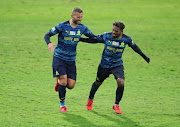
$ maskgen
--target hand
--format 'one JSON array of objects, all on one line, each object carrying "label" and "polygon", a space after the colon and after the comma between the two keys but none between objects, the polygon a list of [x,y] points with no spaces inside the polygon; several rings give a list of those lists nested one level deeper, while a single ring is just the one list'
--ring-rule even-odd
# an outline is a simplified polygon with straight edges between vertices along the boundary
[{"label": "hand", "polygon": [[56,45],[52,43],[49,43],[48,46],[50,54],[51,53],[55,52],[54,51],[54,47],[52,47]]},{"label": "hand", "polygon": [[145,58],[146,62],[149,63],[150,62],[150,58],[146,57]]}]

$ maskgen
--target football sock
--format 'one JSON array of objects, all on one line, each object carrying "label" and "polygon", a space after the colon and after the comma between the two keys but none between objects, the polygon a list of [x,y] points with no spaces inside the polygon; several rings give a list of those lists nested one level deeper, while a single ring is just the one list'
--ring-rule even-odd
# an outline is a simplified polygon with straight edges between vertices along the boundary
[{"label": "football sock", "polygon": [[60,102],[64,102],[65,98],[66,90],[66,86],[60,85],[59,86],[59,90],[58,88],[59,94],[59,96]]},{"label": "football sock", "polygon": [[69,89],[70,89],[67,83],[66,87]]},{"label": "football sock", "polygon": [[94,96],[96,92],[99,87],[99,85],[95,85],[95,81],[92,85],[89,97],[90,100],[93,100],[94,98]]},{"label": "football sock", "polygon": [[119,103],[122,98],[124,89],[124,85],[123,87],[119,87],[118,85],[116,92],[116,96],[115,105],[119,105]]},{"label": "football sock", "polygon": [[66,106],[65,103],[66,102],[60,102],[60,107]]}]

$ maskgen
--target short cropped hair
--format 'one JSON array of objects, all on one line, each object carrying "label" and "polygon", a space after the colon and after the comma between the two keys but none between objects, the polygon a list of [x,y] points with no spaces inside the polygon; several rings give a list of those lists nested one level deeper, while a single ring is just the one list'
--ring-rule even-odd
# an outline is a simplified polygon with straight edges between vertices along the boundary
[{"label": "short cropped hair", "polygon": [[125,24],[121,21],[115,21],[113,24],[113,26],[115,26],[119,28],[123,31],[124,27],[125,29]]},{"label": "short cropped hair", "polygon": [[72,10],[72,14],[75,15],[76,12],[81,13],[83,13],[83,10],[81,8],[77,7]]}]

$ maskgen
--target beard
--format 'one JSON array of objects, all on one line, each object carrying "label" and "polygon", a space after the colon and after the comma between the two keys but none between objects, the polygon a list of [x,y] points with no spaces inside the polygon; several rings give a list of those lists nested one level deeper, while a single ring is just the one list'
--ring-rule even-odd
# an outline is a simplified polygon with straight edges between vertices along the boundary
[{"label": "beard", "polygon": [[112,34],[113,39],[114,38],[118,38],[119,36],[120,35]]},{"label": "beard", "polygon": [[73,23],[77,25],[81,23],[81,21],[79,20],[73,20]]},{"label": "beard", "polygon": [[112,37],[116,39],[120,37],[122,34],[113,34],[112,32]]}]

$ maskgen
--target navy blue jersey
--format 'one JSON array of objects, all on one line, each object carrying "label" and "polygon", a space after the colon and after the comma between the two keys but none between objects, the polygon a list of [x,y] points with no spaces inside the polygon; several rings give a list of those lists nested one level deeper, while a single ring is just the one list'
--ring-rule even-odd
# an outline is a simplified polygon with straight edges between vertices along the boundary
[{"label": "navy blue jersey", "polygon": [[76,57],[76,47],[82,34],[83,34],[88,37],[93,37],[94,35],[86,26],[82,24],[78,24],[76,28],[72,28],[69,21],[65,21],[65,22],[60,23],[51,29],[50,31],[53,35],[58,34],[58,43],[56,47],[54,52],[54,56],[62,59],[68,61],[75,61]]},{"label": "navy blue jersey", "polygon": [[100,42],[104,42],[105,45],[104,50],[102,54],[102,57],[100,65],[104,68],[111,68],[116,66],[123,65],[122,55],[126,45],[130,46],[130,47],[134,45],[135,44],[130,37],[124,34],[122,34],[122,38],[120,39],[114,39],[112,36],[112,32],[104,32],[106,33],[97,36],[97,40]]}]

